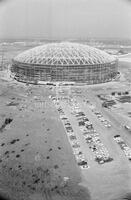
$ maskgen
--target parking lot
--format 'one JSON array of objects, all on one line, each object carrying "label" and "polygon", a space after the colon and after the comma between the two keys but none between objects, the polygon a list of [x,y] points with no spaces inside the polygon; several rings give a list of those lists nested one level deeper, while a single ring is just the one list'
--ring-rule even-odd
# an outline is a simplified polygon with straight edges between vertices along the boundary
[{"label": "parking lot", "polygon": [[80,129],[85,140],[87,145],[88,145],[89,149],[94,153],[94,160],[98,162],[100,164],[104,164],[102,163],[108,162],[113,160],[110,156],[108,151],[102,142],[101,142],[99,133],[95,130],[92,123],[80,108],[78,103],[76,99],[74,98],[75,99],[70,99],[70,104],[72,116],[73,114],[77,120],[79,128]]},{"label": "parking lot", "polygon": [[[94,161],[95,161],[99,164],[103,164],[111,161],[116,162],[119,158],[118,153],[118,151],[120,156],[123,156],[122,152],[120,152],[118,147],[115,143],[113,138],[113,134],[116,135],[116,130],[114,130],[109,120],[104,118],[104,117],[97,109],[96,111],[96,107],[92,105],[88,106],[85,102],[81,103],[79,97],[78,99],[74,98],[72,99],[68,97],[63,97],[65,98],[61,98],[56,102],[59,102],[59,106],[61,105],[60,109],[62,113],[65,118],[62,122],[65,127],[66,130],[71,133],[70,137],[71,137],[75,136],[76,141],[72,143],[75,147],[74,153],[79,150],[80,147],[85,159],[88,160],[88,167],[91,166],[95,166]],[[111,132],[112,137],[111,138],[109,134]],[[114,148],[111,148],[113,144]],[[105,129],[104,134],[103,133],[103,129],[104,131]],[[69,132],[67,135],[69,136]],[[85,114],[88,113],[87,115]],[[110,143],[109,141],[110,138]]]},{"label": "parking lot", "polygon": [[71,124],[67,116],[63,110],[63,109],[60,104],[60,101],[58,99],[54,98],[52,98],[52,100],[60,116],[60,118],[62,122],[65,129],[65,133],[67,134],[68,140],[72,148],[72,150],[76,160],[76,162],[81,169],[88,169],[89,167],[87,159],[84,154],[81,148],[81,146],[79,142],[79,139],[78,139],[76,134],[73,129]]},{"label": "parking lot", "polygon": [[[129,182],[129,176],[128,179],[126,175],[131,169],[131,162],[128,158],[129,154],[129,149],[131,146],[131,142],[130,131],[120,124],[124,123],[121,118],[109,109],[103,108],[101,102],[96,93],[92,90],[84,88],[81,91],[78,87],[77,89],[73,89],[68,94],[67,89],[65,93],[64,90],[59,94],[57,96],[58,99],[63,111],[72,127],[84,156],[86,159],[89,167],[85,170],[82,170],[82,176],[83,178],[82,185],[88,186],[91,191],[92,191],[92,195],[96,197],[103,187],[107,187],[101,194],[98,198],[102,197],[109,192],[117,195],[118,193],[122,192],[122,188],[125,188],[121,184],[121,191],[119,186],[119,182],[127,184]],[[119,144],[114,139],[114,135],[120,135],[125,144],[125,147],[128,153],[125,153]],[[102,147],[102,151],[106,156],[102,157],[110,160],[106,163],[103,158],[101,161],[100,153],[100,149],[97,145],[97,141]],[[129,191],[129,185],[127,185],[125,190],[125,191]],[[97,151],[99,160],[95,159],[97,155]]]},{"label": "parking lot", "polygon": [[[84,148],[85,153],[90,163],[91,160],[91,166],[92,164],[92,160],[97,160],[99,164],[103,164],[104,162],[111,161],[115,162],[120,159],[119,158],[119,157],[124,155],[122,153],[116,145],[113,138],[118,132],[117,127],[114,127],[114,125],[110,119],[101,112],[101,109],[94,104],[87,98],[82,101],[81,96],[82,96],[80,91],[76,91],[77,95],[75,97],[71,98],[67,95],[60,99],[59,101],[64,111],[69,118],[69,122],[71,123],[79,141],[81,144],[82,148]],[[102,148],[102,150],[100,150],[100,145]],[[99,142],[99,147],[97,146],[98,144]],[[103,155],[103,160],[102,157],[102,153]],[[64,94],[64,92],[61,93]]]}]

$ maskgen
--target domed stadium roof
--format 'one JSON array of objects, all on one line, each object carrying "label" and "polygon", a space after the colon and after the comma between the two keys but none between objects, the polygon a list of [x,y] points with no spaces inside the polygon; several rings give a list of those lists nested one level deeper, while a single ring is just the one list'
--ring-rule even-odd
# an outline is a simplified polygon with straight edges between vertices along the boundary
[{"label": "domed stadium roof", "polygon": [[16,61],[20,63],[32,64],[41,65],[47,65],[51,66],[56,65],[60,66],[62,65],[66,66],[75,65],[93,65],[97,64],[110,63],[116,60],[116,58],[110,55],[105,52],[95,48],[86,45],[75,43],[65,42],[61,42],[63,43],[53,43],[42,45],[26,51],[20,54],[16,57],[15,56],[14,61]]}]

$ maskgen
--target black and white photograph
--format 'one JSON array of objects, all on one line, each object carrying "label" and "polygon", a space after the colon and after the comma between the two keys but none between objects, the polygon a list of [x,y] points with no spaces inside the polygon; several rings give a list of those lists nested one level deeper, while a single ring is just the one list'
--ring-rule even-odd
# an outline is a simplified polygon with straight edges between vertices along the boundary
[{"label": "black and white photograph", "polygon": [[131,200],[131,0],[0,0],[0,200]]}]

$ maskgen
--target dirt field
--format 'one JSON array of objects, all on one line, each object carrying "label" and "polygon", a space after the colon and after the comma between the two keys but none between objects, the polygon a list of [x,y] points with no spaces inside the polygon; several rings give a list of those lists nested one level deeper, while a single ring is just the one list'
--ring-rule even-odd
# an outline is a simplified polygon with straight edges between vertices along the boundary
[{"label": "dirt field", "polygon": [[[65,133],[57,112],[51,101],[49,101],[48,96],[50,94],[50,90],[45,87],[40,87],[26,86],[22,84],[15,84],[1,81],[0,96],[0,146],[1,152],[0,163],[1,167],[0,174],[0,187],[2,192],[6,192],[7,197],[10,199],[51,199],[55,200],[60,199],[89,199],[88,191],[77,184],[81,181],[80,170],[77,166]],[[5,119],[11,119],[12,121],[4,127]],[[68,183],[64,183],[64,177],[69,177]]]}]

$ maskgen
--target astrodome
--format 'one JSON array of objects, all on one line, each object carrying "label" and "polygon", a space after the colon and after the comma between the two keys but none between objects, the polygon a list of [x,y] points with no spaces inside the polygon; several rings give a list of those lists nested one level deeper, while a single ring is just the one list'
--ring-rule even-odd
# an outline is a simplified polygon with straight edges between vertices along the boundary
[{"label": "astrodome", "polygon": [[20,81],[35,82],[47,81],[52,82],[62,81],[71,82],[85,82],[88,84],[92,84],[105,82],[110,81],[116,76],[117,72],[117,65],[118,63],[116,57],[110,55],[103,51],[87,45],[75,43],[67,42],[63,42],[59,43],[51,43],[36,47],[26,51],[22,53],[15,57],[12,61],[11,71],[16,79]]}]

